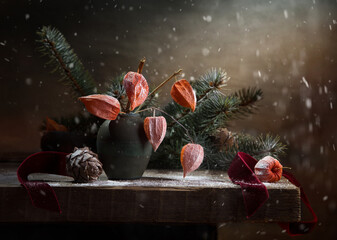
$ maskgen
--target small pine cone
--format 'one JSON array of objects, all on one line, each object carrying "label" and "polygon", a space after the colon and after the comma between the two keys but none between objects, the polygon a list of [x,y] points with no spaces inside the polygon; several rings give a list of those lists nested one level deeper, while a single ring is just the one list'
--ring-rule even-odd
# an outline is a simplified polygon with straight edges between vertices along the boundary
[{"label": "small pine cone", "polygon": [[102,163],[98,159],[98,155],[91,151],[90,151],[88,147],[80,148],[75,147],[74,152],[66,156],[67,160],[67,171],[69,175],[73,177],[75,181],[80,183],[94,181],[98,179],[99,175],[101,175],[103,170],[102,169]]},{"label": "small pine cone", "polygon": [[235,139],[231,131],[230,131],[226,128],[221,128],[220,130],[219,128],[215,134],[216,142],[218,143],[219,147],[219,151],[226,151],[234,145],[235,141]]}]

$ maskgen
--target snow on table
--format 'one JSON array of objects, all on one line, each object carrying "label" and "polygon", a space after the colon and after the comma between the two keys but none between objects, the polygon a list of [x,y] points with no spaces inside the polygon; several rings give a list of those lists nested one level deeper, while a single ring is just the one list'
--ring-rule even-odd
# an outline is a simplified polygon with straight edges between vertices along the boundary
[{"label": "snow on table", "polygon": [[98,181],[90,183],[73,183],[71,178],[57,175],[48,175],[37,173],[29,176],[29,180],[46,180],[55,191],[60,203],[62,214],[54,213],[33,207],[25,189],[21,186],[16,177],[16,167],[1,164],[0,169],[0,191],[1,195],[0,208],[0,222],[125,222],[164,222],[187,223],[201,223],[214,224],[231,221],[261,221],[265,222],[292,221],[300,221],[300,204],[299,189],[284,179],[276,183],[265,183],[270,196],[268,200],[255,214],[252,218],[247,219],[240,186],[233,184],[228,177],[227,172],[215,171],[196,171],[184,178],[181,170],[172,171],[168,170],[147,170],[142,178],[134,180],[108,180],[103,174]]}]

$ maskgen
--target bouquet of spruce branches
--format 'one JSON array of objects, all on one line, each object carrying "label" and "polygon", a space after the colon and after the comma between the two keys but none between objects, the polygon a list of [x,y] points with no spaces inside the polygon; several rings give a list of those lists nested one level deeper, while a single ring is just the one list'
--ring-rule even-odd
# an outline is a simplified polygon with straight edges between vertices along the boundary
[{"label": "bouquet of spruce branches", "polygon": [[[149,168],[181,168],[179,160],[181,149],[192,137],[194,142],[204,146],[205,156],[202,167],[213,169],[227,169],[238,151],[245,152],[258,159],[267,155],[278,157],[284,153],[285,147],[280,141],[278,136],[267,135],[253,136],[242,133],[236,133],[229,131],[230,121],[243,118],[250,114],[254,113],[257,108],[257,102],[261,100],[263,95],[262,90],[254,87],[247,88],[230,94],[224,94],[222,90],[226,87],[229,80],[226,72],[220,69],[212,69],[195,80],[190,82],[196,94],[196,103],[197,107],[195,111],[183,107],[173,101],[162,107],[167,124],[166,136],[157,151],[152,154]],[[46,63],[52,67],[52,72],[58,72],[60,76],[60,81],[69,87],[75,98],[97,93],[96,85],[91,75],[85,69],[82,63],[62,34],[57,29],[44,26],[38,33],[39,51],[50,60]],[[93,126],[102,123],[100,119],[94,116],[85,116],[79,113],[78,115],[56,120],[70,131],[80,131],[93,133]],[[110,80],[105,94],[112,96],[122,102],[127,100],[127,95],[122,83],[124,73]],[[148,113],[140,110],[152,107],[158,107],[157,94],[148,98],[137,110],[146,117]],[[81,124],[75,124],[73,119],[81,119]],[[190,136],[186,136],[186,131],[180,125],[184,126],[188,131]]]}]

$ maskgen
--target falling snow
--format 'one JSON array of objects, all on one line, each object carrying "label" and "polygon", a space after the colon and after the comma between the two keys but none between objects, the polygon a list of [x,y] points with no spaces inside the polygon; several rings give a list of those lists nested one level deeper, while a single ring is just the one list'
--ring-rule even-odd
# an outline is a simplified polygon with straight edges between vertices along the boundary
[{"label": "falling snow", "polygon": [[[279,2],[274,0],[264,3],[257,1],[244,1],[230,5],[224,1],[215,1],[215,4],[202,4],[197,1],[188,1],[176,3],[169,1],[159,2],[166,7],[159,10],[157,5],[150,6],[147,2],[121,2],[83,3],[77,10],[64,12],[59,15],[55,14],[59,19],[51,19],[58,27],[68,24],[72,27],[63,32],[66,38],[78,54],[84,65],[97,80],[98,92],[104,92],[104,81],[124,71],[137,71],[137,59],[145,55],[148,64],[143,71],[152,86],[165,79],[176,69],[183,68],[185,72],[185,78],[192,82],[197,81],[202,73],[213,67],[223,67],[233,78],[232,85],[224,91],[226,95],[240,87],[256,86],[264,91],[264,98],[259,105],[260,112],[243,124],[243,130],[257,135],[260,129],[280,135],[281,141],[289,146],[289,153],[282,159],[288,166],[293,168],[299,179],[313,179],[302,184],[317,207],[335,217],[337,209],[333,175],[337,168],[334,162],[337,144],[334,126],[336,118],[336,84],[335,73],[337,58],[335,46],[337,20],[332,1],[287,1]],[[50,68],[40,65],[43,61],[33,52],[34,34],[41,17],[33,7],[37,4],[29,1],[30,7],[20,8],[23,12],[16,14],[5,13],[1,22],[8,25],[0,41],[0,49],[3,71],[0,75],[1,83],[10,79],[11,90],[21,85],[17,92],[23,95],[16,100],[4,91],[8,107],[20,113],[19,107],[25,107],[24,112],[27,119],[24,126],[40,124],[44,115],[59,117],[70,112],[73,107],[81,107],[76,100],[72,100],[72,91],[64,86],[53,89],[57,82],[49,80],[57,77],[49,74]],[[176,179],[168,179],[160,184],[176,187],[184,187],[205,179],[192,176],[182,181],[179,173]],[[262,227],[252,230],[253,235],[269,235],[277,239],[285,237],[282,230],[272,233]],[[99,181],[87,186],[126,186],[134,181]],[[171,98],[164,90],[154,95],[157,100],[166,102]],[[70,118],[73,124],[83,124],[82,119],[90,115],[83,110],[83,116]],[[100,125],[92,124],[85,129],[92,134],[97,133]],[[66,66],[73,72],[76,63],[66,62]],[[218,182],[219,187],[230,186],[231,182]],[[238,232],[238,238],[249,239],[248,235]],[[143,203],[136,206],[140,212],[147,205]],[[45,1],[39,6],[47,9],[50,4]],[[234,121],[234,128],[241,129],[240,122]],[[96,25],[98,20],[107,22],[101,25]],[[57,99],[51,99],[56,90]],[[321,229],[328,225],[322,221]],[[28,129],[27,133],[31,136],[33,132]],[[69,102],[75,105],[69,109]],[[28,137],[22,136],[22,143]],[[99,31],[91,26],[99,26]],[[272,200],[279,204],[281,200]],[[177,113],[177,118],[183,117]],[[111,29],[104,29],[107,25]]]},{"label": "falling snow", "polygon": [[74,122],[77,124],[81,123],[80,122],[80,121],[79,117],[75,116],[77,117],[74,117]]},{"label": "falling snow", "polygon": [[203,19],[204,21],[209,23],[212,22],[212,16],[208,15],[207,16],[203,16]]},{"label": "falling snow", "polygon": [[32,78],[26,78],[25,80],[25,84],[29,86],[32,85],[32,81],[33,83]]},{"label": "falling snow", "polygon": [[284,14],[284,18],[287,19],[288,19],[288,11],[286,10],[283,11]]},{"label": "falling snow", "polygon": [[308,109],[311,109],[312,105],[312,100],[310,98],[306,98],[305,103],[305,104]]},{"label": "falling snow", "polygon": [[202,51],[202,55],[206,57],[207,56],[210,54],[210,50],[207,48],[203,48]]},{"label": "falling snow", "polygon": [[39,191],[42,196],[46,196],[46,192],[42,190]]},{"label": "falling snow", "polygon": [[307,88],[309,88],[309,84],[304,76],[303,75],[302,80],[303,82]]}]

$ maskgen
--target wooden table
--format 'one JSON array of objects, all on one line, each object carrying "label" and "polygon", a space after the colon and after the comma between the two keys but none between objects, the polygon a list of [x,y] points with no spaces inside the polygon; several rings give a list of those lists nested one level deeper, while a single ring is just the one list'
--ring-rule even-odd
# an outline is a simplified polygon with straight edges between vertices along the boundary
[{"label": "wooden table", "polygon": [[16,176],[16,169],[19,164],[0,163],[0,222],[4,223],[47,222],[60,222],[64,223],[75,222],[119,223],[123,222],[148,223],[169,223],[218,224],[230,221],[258,221],[263,222],[300,221],[300,193],[298,188],[291,184],[286,179],[282,179],[277,183],[265,183],[270,195],[267,202],[256,212],[254,216],[247,220],[240,187],[232,183],[225,172],[215,171],[196,171],[184,179],[181,171],[147,170],[142,178],[138,180],[118,181],[107,180],[105,176],[93,183],[79,184],[68,182],[48,182],[54,189],[58,197],[63,214],[55,213],[33,207],[25,189],[19,183]]}]

